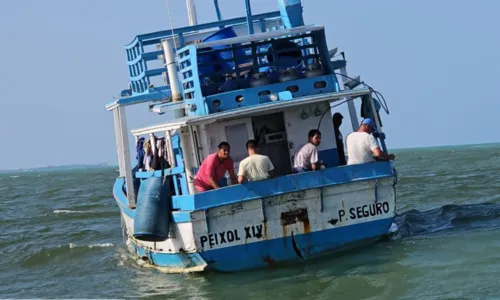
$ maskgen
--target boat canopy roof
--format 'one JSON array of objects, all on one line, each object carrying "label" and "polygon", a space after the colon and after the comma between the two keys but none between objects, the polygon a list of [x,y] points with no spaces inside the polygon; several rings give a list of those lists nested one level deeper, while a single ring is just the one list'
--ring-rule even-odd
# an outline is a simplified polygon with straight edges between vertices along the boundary
[{"label": "boat canopy roof", "polygon": [[208,48],[216,46],[235,44],[242,43],[246,43],[265,40],[287,36],[299,35],[305,32],[311,32],[315,31],[324,30],[324,26],[320,25],[306,25],[308,26],[303,26],[266,32],[259,33],[255,33],[251,35],[240,36],[231,38],[223,39],[215,41],[200,43],[196,44],[196,48]]},{"label": "boat canopy roof", "polygon": [[290,100],[282,100],[235,110],[210,114],[205,116],[191,116],[174,119],[164,123],[155,125],[133,130],[130,132],[135,136],[137,136],[149,134],[157,132],[164,132],[178,129],[183,126],[192,125],[207,124],[225,120],[241,118],[260,113],[271,113],[275,111],[280,111],[286,108],[307,104],[311,104],[326,101],[334,102],[346,98],[354,98],[371,93],[371,90],[367,88],[359,88],[361,89],[350,90],[338,92],[322,94]]}]

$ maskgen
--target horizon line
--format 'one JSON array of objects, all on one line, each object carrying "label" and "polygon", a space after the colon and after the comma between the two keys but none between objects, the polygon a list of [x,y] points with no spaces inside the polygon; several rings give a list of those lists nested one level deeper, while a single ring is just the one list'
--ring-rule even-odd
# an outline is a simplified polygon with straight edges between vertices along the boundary
[{"label": "horizon line", "polygon": [[[28,170],[35,170],[51,168],[61,168],[74,166],[75,167],[83,167],[98,166],[100,165],[104,167],[118,167],[118,164],[110,164],[107,162],[102,162],[97,163],[79,163],[60,165],[55,166],[53,165],[44,166],[36,167],[30,167],[7,169],[0,169],[0,172],[25,171]],[[432,146],[418,146],[414,147],[394,148],[390,150],[392,151],[411,150],[418,149],[441,148],[451,147],[470,146],[487,145],[491,145],[500,144],[500,142],[488,142],[486,143],[459,144],[438,145]]]}]

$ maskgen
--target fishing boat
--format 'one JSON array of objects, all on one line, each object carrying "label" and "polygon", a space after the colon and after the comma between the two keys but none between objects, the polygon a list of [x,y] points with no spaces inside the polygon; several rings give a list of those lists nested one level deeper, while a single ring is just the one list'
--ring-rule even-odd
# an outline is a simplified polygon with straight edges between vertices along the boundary
[{"label": "fishing boat", "polygon": [[[340,164],[336,140],[331,118],[338,105],[347,105],[353,131],[359,128],[358,114],[371,117],[377,124],[380,146],[387,151],[380,115],[381,94],[360,80],[347,75],[345,53],[328,47],[324,25],[305,25],[301,0],[277,0],[277,10],[261,14],[252,14],[250,0],[245,0],[246,14],[240,18],[223,19],[218,3],[214,1],[217,22],[198,24],[193,0],[187,0],[190,26],[137,35],[125,48],[130,81],[128,87],[106,105],[106,109],[113,112],[119,168],[119,175],[114,184],[113,193],[121,213],[123,240],[139,261],[171,273],[217,271],[234,272],[298,263],[373,244],[388,234],[395,216],[397,173],[391,161],[382,161],[352,165]],[[232,185],[229,174],[219,182],[220,188],[199,192],[195,186],[196,175],[205,158],[216,151],[221,142],[228,142],[235,172],[247,154],[245,144],[250,139],[257,140],[261,154],[268,156],[274,165],[274,174],[272,178]],[[317,151],[322,164],[321,169],[307,172],[293,172],[294,155],[306,143],[310,129],[319,129],[323,137]],[[142,128],[128,129],[126,108],[140,105],[163,120]],[[361,111],[357,111],[355,102],[360,103]]]}]

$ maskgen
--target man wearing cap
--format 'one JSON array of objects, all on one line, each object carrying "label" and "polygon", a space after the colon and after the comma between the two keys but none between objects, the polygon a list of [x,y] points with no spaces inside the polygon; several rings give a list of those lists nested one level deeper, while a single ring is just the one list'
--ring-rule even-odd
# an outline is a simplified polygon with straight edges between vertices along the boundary
[{"label": "man wearing cap", "polygon": [[344,148],[343,137],[340,131],[340,127],[342,123],[343,118],[344,118],[342,114],[337,112],[333,116],[332,120],[333,120],[334,131],[336,140],[338,156],[339,158],[339,165],[346,165],[346,162]]},{"label": "man wearing cap", "polygon": [[381,150],[377,140],[371,133],[377,132],[377,128],[375,123],[371,118],[367,118],[362,121],[359,129],[355,132],[353,132],[347,136],[346,141],[348,156],[348,165],[373,162],[377,160],[395,160],[395,154],[387,154]]}]

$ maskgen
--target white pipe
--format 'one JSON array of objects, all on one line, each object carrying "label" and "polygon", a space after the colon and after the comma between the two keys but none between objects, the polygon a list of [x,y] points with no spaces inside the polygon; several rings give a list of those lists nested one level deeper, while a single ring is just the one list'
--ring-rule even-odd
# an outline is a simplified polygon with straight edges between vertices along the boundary
[{"label": "white pipe", "polygon": [[194,4],[194,0],[186,0],[186,4],[188,13],[188,18],[189,24],[190,26],[197,25],[197,18],[196,9]]},{"label": "white pipe", "polygon": [[[194,185],[194,179],[195,175],[192,170],[193,168],[193,164],[196,160],[196,151],[193,146],[190,126],[188,127],[183,127],[179,129],[181,146],[183,152],[184,168],[185,168],[187,184],[188,184],[189,194],[195,194],[196,192]],[[190,140],[192,145],[188,142]]]},{"label": "white pipe", "polygon": [[173,101],[178,101],[182,99],[182,97],[179,89],[179,85],[177,69],[175,61],[174,47],[173,47],[171,39],[162,41],[163,50],[165,55],[166,66],[168,71],[168,79]]},{"label": "white pipe", "polygon": [[132,170],[130,158],[130,151],[128,143],[128,135],[126,115],[124,107],[117,107],[114,111],[115,127],[115,131],[117,146],[120,173],[120,177],[125,177],[125,180],[127,192],[127,196],[129,208],[134,208],[136,205],[136,197],[134,188],[133,183],[132,174]]},{"label": "white pipe", "polygon": [[171,132],[172,131],[168,130],[166,132],[167,141],[166,145],[170,163],[172,169],[176,167],[176,161],[173,149],[172,138]]}]

